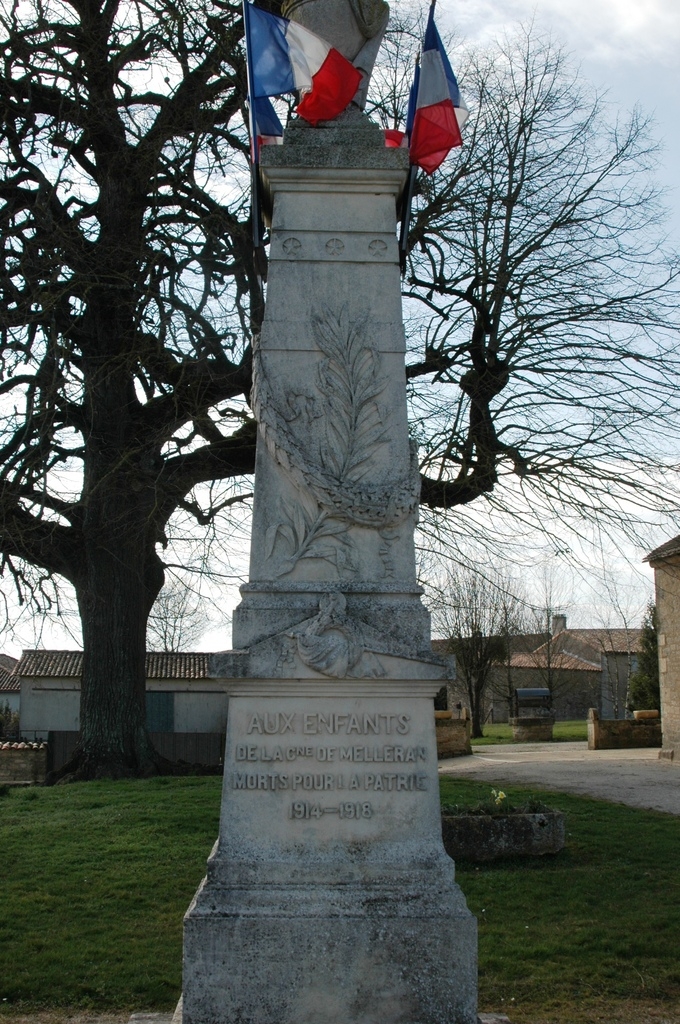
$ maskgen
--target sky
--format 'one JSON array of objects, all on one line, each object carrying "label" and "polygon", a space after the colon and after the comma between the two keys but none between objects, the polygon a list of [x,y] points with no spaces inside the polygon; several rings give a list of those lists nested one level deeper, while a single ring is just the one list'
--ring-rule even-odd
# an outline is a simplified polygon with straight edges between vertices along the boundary
[{"label": "sky", "polygon": [[[468,0],[464,3],[438,0],[435,17],[440,28],[472,43],[491,39],[520,22],[532,22],[567,48],[580,65],[584,79],[606,94],[611,102],[626,112],[636,105],[656,119],[656,134],[665,147],[658,165],[659,180],[668,190],[669,232],[680,248],[680,15],[679,0],[545,0],[536,5],[529,0]],[[651,571],[640,562],[645,549],[612,541],[608,550],[588,555],[584,546],[580,567],[564,568],[560,603],[574,625],[617,625],[621,617],[612,606],[619,602],[625,615],[637,620],[646,600],[651,596]],[[230,647],[230,614],[239,598],[234,577],[216,600],[221,612],[213,613],[213,625],[198,646],[204,650],[218,650]],[[45,647],[72,648],[78,646],[77,617],[72,613],[61,627],[45,622],[39,641]],[[17,656],[23,646],[33,646],[37,638],[28,620],[14,637],[0,637],[0,649]],[[228,569],[235,575],[247,572],[247,557],[244,551]],[[646,538],[646,551],[669,538],[670,533]],[[538,588],[549,559],[548,554],[537,570]],[[610,574],[607,581],[597,565],[598,559],[606,563]]]},{"label": "sky", "polygon": [[637,105],[656,119],[658,136],[665,147],[658,169],[659,179],[671,192],[668,198],[671,212],[669,227],[676,239],[680,239],[680,25],[680,4],[675,0],[542,0],[537,4],[526,0],[468,0],[464,3],[438,0],[436,14],[437,24],[472,42],[492,39],[518,22],[533,23],[566,47],[581,66],[584,78],[601,91],[606,90],[610,100],[626,112]]},{"label": "sky", "polygon": [[[655,136],[663,144],[657,168],[659,183],[665,188],[668,214],[667,230],[671,241],[680,249],[680,27],[680,3],[676,0],[539,0],[468,0],[464,3],[437,0],[436,23],[471,44],[491,40],[519,23],[533,23],[538,30],[546,32],[571,53],[585,79],[624,113],[638,106],[655,120]],[[652,571],[641,562],[644,553],[678,532],[670,523],[672,533],[650,532],[638,545],[622,543],[619,537],[597,556],[596,546],[584,544],[580,571],[565,572],[565,609],[571,612],[575,625],[600,625],[618,599],[629,615],[652,596]],[[596,563],[602,557],[611,569],[610,580],[605,583]]]}]

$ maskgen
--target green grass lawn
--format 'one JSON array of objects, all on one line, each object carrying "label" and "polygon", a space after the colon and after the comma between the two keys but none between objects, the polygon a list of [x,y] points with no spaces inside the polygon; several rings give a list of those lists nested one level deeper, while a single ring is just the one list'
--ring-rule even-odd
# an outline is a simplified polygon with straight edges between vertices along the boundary
[{"label": "green grass lawn", "polygon": [[[9,1014],[59,1007],[93,1011],[170,1009],[180,992],[181,919],[204,872],[206,859],[217,832],[221,779],[210,777],[15,789],[0,799],[0,862],[0,1011]],[[568,813],[568,847],[556,858],[513,861],[481,867],[458,862],[457,876],[471,908],[480,921],[480,1005],[483,1010],[506,1010],[514,1023],[597,1021],[614,1019],[617,1005],[680,1006],[680,876],[676,867],[680,842],[680,818],[575,797],[533,793]],[[441,795],[446,803],[470,804],[488,796],[488,785],[443,778]],[[505,788],[515,803],[528,791]]]},{"label": "green grass lawn", "polygon": [[[553,741],[587,741],[587,722],[583,720],[574,720],[555,722],[553,733]],[[503,723],[491,724],[486,723],[483,727],[484,737],[471,740],[472,746],[481,745],[500,744],[513,742],[511,726]]]}]

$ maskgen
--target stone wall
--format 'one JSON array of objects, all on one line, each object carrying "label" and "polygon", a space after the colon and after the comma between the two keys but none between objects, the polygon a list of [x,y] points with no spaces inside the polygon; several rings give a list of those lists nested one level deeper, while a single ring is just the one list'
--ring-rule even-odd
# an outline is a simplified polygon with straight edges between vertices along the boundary
[{"label": "stone wall", "polygon": [[472,753],[471,746],[471,723],[468,710],[464,708],[460,713],[460,717],[455,717],[457,713],[450,711],[435,711],[435,718],[438,760]]},{"label": "stone wall", "polygon": [[619,720],[601,719],[596,709],[590,709],[588,720],[588,749],[621,749],[651,747],[662,747],[661,719],[641,720]]},{"label": "stone wall", "polygon": [[554,716],[533,716],[509,717],[509,723],[512,729],[514,742],[544,742],[553,740]]},{"label": "stone wall", "polygon": [[655,572],[656,602],[658,626],[660,685],[662,720],[662,757],[680,762],[680,555],[675,555],[660,561],[650,560]]},{"label": "stone wall", "polygon": [[38,783],[44,781],[47,761],[47,745],[43,744],[38,747],[30,746],[21,747],[4,745],[0,748],[0,783]]}]

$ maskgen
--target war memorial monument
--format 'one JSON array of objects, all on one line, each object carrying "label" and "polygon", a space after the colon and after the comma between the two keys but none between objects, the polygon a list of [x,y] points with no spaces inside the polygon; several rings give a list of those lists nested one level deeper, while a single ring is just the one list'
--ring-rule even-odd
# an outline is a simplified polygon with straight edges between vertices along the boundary
[{"label": "war memorial monument", "polygon": [[333,121],[314,127],[299,119],[286,128],[283,145],[263,148],[260,172],[273,209],[266,314],[254,351],[253,405],[259,424],[249,579],[233,619],[233,650],[214,657],[212,675],[228,681],[229,705],[220,829],[205,877],[185,917],[182,1024],[474,1024],[477,1019],[476,923],[454,878],[454,864],[442,848],[433,699],[448,671],[431,653],[429,617],[417,586],[413,537],[419,498],[419,462],[408,431],[396,211],[408,172],[408,151],[385,148],[383,133],[362,111],[362,96],[388,17],[383,0],[292,0],[285,13],[323,36],[357,64],[365,77],[356,103]]}]

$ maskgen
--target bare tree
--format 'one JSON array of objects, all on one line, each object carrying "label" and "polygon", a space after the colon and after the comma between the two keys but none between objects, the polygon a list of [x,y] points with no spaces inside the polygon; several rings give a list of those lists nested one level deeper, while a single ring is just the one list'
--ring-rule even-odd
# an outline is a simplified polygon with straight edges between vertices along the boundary
[{"label": "bare tree", "polygon": [[632,624],[641,620],[646,602],[648,611],[643,624],[643,631],[650,615],[650,605],[645,600],[648,582],[637,580],[633,587],[625,585],[616,571],[606,565],[603,549],[600,589],[607,595],[607,612],[600,612],[602,676],[601,711],[605,717],[624,718],[629,707],[631,684],[637,658],[636,653],[639,645],[640,629]]},{"label": "bare tree", "polygon": [[411,252],[405,292],[410,299],[411,337],[425,347],[407,369],[412,386],[415,431],[423,451],[423,503],[451,509],[485,494],[493,505],[512,509],[502,477],[512,475],[538,510],[571,507],[579,514],[633,529],[636,509],[678,507],[674,474],[663,475],[675,458],[679,424],[678,259],[664,249],[662,205],[652,177],[657,149],[648,120],[636,109],[627,120],[612,119],[605,103],[584,86],[579,71],[557,46],[528,30],[471,54],[461,64],[461,89],[472,110],[461,152],[433,179],[423,177],[410,237]]},{"label": "bare tree", "polygon": [[204,525],[237,493],[226,491],[212,508],[202,507],[193,490],[201,481],[234,479],[253,469],[255,429],[244,403],[250,384],[249,337],[262,311],[261,292],[252,259],[246,190],[248,142],[243,128],[244,74],[239,3],[220,3],[218,17],[192,2],[76,0],[61,4],[33,0],[5,5],[0,23],[1,213],[2,254],[0,327],[3,416],[0,450],[0,553],[23,596],[31,582],[26,566],[68,579],[76,591],[84,646],[80,748],[67,773],[74,777],[151,772],[160,767],[145,730],[145,622],[165,577],[160,554],[168,521],[178,507],[191,512]]},{"label": "bare tree", "polygon": [[484,706],[494,667],[505,659],[508,639],[504,632],[521,614],[521,604],[513,595],[505,578],[497,571],[487,575],[459,565],[455,570],[451,570],[437,585],[432,603],[435,633],[447,641],[447,653],[455,654],[458,676],[464,685],[471,712],[472,737],[483,736]]},{"label": "bare tree", "polygon": [[[144,665],[146,620],[164,581],[163,546],[179,511],[208,529],[220,510],[241,498],[239,478],[253,470],[256,430],[247,403],[251,380],[250,340],[262,317],[262,292],[250,245],[244,60],[239,3],[221,0],[213,8],[192,0],[14,0],[0,12],[0,419],[0,556],[22,599],[51,602],[51,580],[66,579],[75,590],[84,636],[80,747],[65,773],[72,779],[162,770],[144,726]],[[626,486],[650,502],[651,435],[661,421],[669,444],[677,426],[677,357],[670,340],[674,275],[654,234],[657,196],[644,177],[654,155],[641,117],[610,131],[600,106],[579,94],[562,55],[529,39],[471,59],[465,85],[476,112],[456,173],[424,181],[414,224],[407,291],[413,302],[409,333],[419,351],[408,368],[424,461],[423,500],[432,507],[450,508],[489,493],[506,470],[538,486],[553,500],[595,497],[615,516],[616,498]],[[387,104],[395,110],[405,94],[393,77]],[[205,501],[198,488],[207,481],[222,481]]]},{"label": "bare tree", "polygon": [[203,636],[209,625],[205,612],[205,603],[182,580],[175,578],[164,585],[157,597],[149,616],[147,626],[147,648],[152,651],[177,652],[190,650]]},{"label": "bare tree", "polygon": [[530,618],[527,602],[523,592],[523,588],[518,580],[507,580],[505,586],[500,592],[498,599],[500,603],[500,635],[503,641],[502,670],[500,664],[492,676],[494,687],[494,697],[498,697],[507,707],[509,715],[512,708],[515,686],[512,662],[512,657],[517,647],[518,638],[527,634]]},{"label": "bare tree", "polygon": [[566,605],[566,594],[565,589],[558,577],[557,571],[553,565],[543,568],[538,583],[538,603],[531,605],[531,616],[536,634],[541,635],[547,639],[531,654],[535,659],[535,666],[540,675],[543,686],[550,690],[553,700],[558,694],[562,667],[561,646],[567,619],[564,613]]}]

